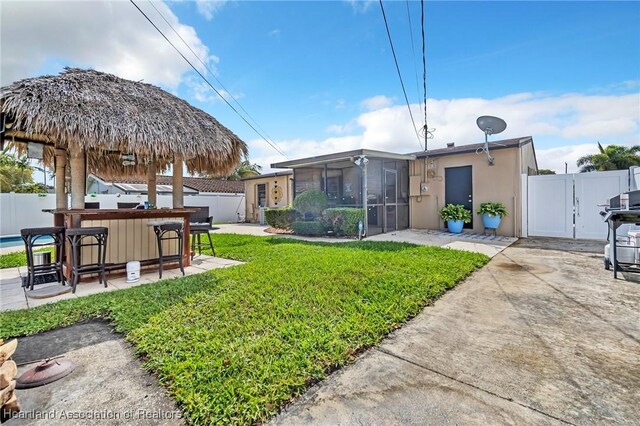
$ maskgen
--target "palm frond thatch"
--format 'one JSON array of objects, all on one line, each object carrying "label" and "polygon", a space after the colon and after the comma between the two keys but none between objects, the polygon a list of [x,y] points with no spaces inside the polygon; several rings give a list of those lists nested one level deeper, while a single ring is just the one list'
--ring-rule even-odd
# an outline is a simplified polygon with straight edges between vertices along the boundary
[{"label": "palm frond thatch", "polygon": [[[138,159],[153,158],[160,163],[168,164],[175,155],[182,155],[189,171],[193,173],[229,173],[247,152],[247,145],[232,132],[207,113],[153,85],[127,80],[113,75],[91,70],[66,68],[60,75],[23,79],[0,89],[0,102],[8,123],[5,139],[27,140],[45,142],[53,146],[66,149],[75,146],[81,146],[96,155],[97,167],[104,152],[133,153]],[[117,162],[109,163],[108,157],[105,166],[117,171]],[[128,175],[139,173],[133,168],[124,168]]]}]

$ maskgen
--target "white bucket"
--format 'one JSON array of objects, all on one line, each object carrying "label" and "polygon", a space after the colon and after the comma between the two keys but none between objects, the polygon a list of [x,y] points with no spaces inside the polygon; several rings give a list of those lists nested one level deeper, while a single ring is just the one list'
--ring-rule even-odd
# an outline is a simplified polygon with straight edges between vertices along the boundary
[{"label": "white bucket", "polygon": [[126,282],[129,283],[137,282],[139,280],[140,276],[140,262],[138,261],[131,261],[127,262],[126,267],[127,278]]}]

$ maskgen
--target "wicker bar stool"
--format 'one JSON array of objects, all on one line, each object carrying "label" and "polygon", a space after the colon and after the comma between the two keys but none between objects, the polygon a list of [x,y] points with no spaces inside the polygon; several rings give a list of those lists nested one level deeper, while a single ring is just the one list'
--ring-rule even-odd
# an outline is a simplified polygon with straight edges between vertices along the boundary
[{"label": "wicker bar stool", "polygon": [[[84,228],[70,228],[66,230],[66,234],[67,240],[71,246],[71,251],[72,263],[71,270],[72,292],[75,293],[77,284],[79,280],[79,276],[83,274],[99,274],[99,282],[104,283],[104,287],[107,288],[107,282],[105,274],[106,258],[106,251],[108,235],[108,228],[104,227],[86,227]],[[94,263],[80,264],[81,250],[84,247],[97,247],[97,261]]]},{"label": "wicker bar stool", "polygon": [[[159,260],[159,278],[162,278],[163,266],[165,262],[171,262],[178,261],[182,275],[185,275],[183,264],[184,234],[184,226],[182,222],[168,222],[149,223],[153,226],[155,232],[158,246]],[[172,254],[168,255],[163,253],[162,245],[163,241],[170,241],[173,240],[178,240],[178,254]]]},{"label": "wicker bar stool", "polygon": [[[36,276],[41,276],[54,273],[58,282],[65,284],[62,268],[62,257],[64,245],[64,227],[47,227],[43,228],[26,228],[21,230],[21,236],[25,244],[26,252],[28,276],[23,286],[33,290]],[[55,261],[36,265],[34,259],[34,248],[48,245],[53,245],[55,248]],[[50,237],[53,241],[46,240],[46,237]]]},{"label": "wicker bar stool", "polygon": [[[211,247],[212,255],[215,256],[215,251],[213,243],[211,237],[210,232],[210,225],[207,223],[190,223],[191,251],[191,259],[193,259],[196,253],[195,250],[198,249],[198,254],[201,255],[201,251],[202,247]],[[201,235],[206,235],[208,239],[208,242],[202,242]]]}]

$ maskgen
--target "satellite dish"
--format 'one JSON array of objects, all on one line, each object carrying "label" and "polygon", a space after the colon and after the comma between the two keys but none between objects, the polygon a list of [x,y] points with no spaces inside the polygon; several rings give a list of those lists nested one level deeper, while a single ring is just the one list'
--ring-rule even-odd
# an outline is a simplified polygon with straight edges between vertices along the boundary
[{"label": "satellite dish", "polygon": [[506,129],[507,125],[505,121],[497,117],[491,116],[482,116],[477,118],[476,122],[478,126],[485,134],[485,143],[481,151],[486,153],[488,158],[488,162],[490,166],[494,165],[494,158],[490,155],[488,141],[488,135],[501,133]]},{"label": "satellite dish", "polygon": [[478,126],[486,135],[497,134],[502,132],[506,129],[507,125],[505,121],[497,117],[491,116],[482,116],[477,118],[476,122]]}]

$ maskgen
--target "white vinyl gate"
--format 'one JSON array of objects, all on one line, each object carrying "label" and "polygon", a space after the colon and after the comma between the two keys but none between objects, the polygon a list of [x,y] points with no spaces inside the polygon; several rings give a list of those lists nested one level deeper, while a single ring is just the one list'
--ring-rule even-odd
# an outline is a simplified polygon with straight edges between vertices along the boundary
[{"label": "white vinyl gate", "polygon": [[597,239],[604,240],[607,236],[607,227],[599,213],[609,198],[629,190],[629,172],[625,170],[617,171],[598,172],[558,175],[551,175],[529,176],[527,180],[527,233],[531,236],[560,237],[582,239]]}]

